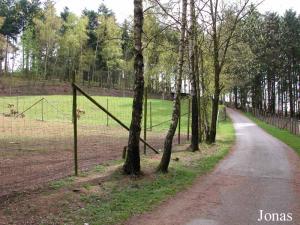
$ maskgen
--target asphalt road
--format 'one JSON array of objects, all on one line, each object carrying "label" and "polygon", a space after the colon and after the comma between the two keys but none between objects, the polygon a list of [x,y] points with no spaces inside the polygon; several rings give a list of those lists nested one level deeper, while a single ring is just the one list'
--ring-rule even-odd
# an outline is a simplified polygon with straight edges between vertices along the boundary
[{"label": "asphalt road", "polygon": [[[235,146],[233,150],[217,167],[212,173],[198,179],[192,187],[185,191],[180,193],[156,208],[153,212],[132,218],[127,224],[176,225],[176,224],[195,225],[242,225],[265,224],[283,224],[300,225],[300,158],[294,151],[284,144],[264,131],[243,115],[238,112],[228,109],[229,114],[234,123],[237,138]],[[263,220],[259,222],[261,211],[259,210],[263,210]]]}]

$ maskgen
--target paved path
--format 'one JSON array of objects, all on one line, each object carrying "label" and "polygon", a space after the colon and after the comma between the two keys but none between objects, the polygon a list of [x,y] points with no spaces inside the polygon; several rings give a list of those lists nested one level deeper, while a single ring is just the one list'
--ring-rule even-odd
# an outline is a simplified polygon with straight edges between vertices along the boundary
[{"label": "paved path", "polygon": [[[223,160],[215,170],[211,173],[198,179],[192,187],[158,206],[153,212],[132,218],[126,224],[161,225],[241,225],[266,224],[287,224],[300,225],[300,158],[295,152],[284,144],[268,134],[240,113],[229,109],[228,112],[233,120],[236,131],[237,139],[236,144],[231,154]],[[260,210],[269,213],[279,213],[279,218],[284,219],[281,213],[285,213],[285,219],[288,220],[287,213],[292,213],[292,222],[276,222],[258,221],[260,214]],[[271,215],[267,214],[266,219],[268,220]],[[276,220],[277,215],[273,215]]]}]

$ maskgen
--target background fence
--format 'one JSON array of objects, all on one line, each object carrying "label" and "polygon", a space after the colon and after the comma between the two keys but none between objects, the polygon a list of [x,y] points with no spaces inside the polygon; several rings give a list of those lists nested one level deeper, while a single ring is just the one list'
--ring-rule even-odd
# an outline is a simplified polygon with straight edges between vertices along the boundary
[{"label": "background fence", "polygon": [[[0,97],[0,197],[15,192],[35,188],[48,182],[54,180],[74,174],[73,134],[72,113],[72,95],[58,95],[38,96],[22,96]],[[78,166],[80,171],[87,170],[98,164],[103,164],[110,160],[121,159],[123,148],[127,145],[128,137],[128,132],[83,96],[78,93],[77,102],[78,143]],[[146,120],[143,119],[142,130],[142,138],[145,130],[147,142],[157,149],[162,149],[166,132],[169,127],[172,109],[172,102],[158,99],[148,99]],[[128,126],[131,120],[132,98],[120,97],[96,96],[95,99],[110,112]],[[174,139],[174,143],[178,143],[180,136],[180,142],[185,143],[187,139],[189,117],[189,98],[183,98],[181,105],[181,112],[180,131]],[[147,155],[153,152],[146,148]],[[144,150],[143,143],[140,151]]]},{"label": "background fence", "polygon": [[285,117],[284,115],[280,114],[270,114],[265,111],[253,108],[247,108],[247,110],[246,111],[251,113],[252,115],[261,120],[265,122],[278,128],[287,130],[292,133],[296,135],[300,135],[300,122],[297,118]]}]

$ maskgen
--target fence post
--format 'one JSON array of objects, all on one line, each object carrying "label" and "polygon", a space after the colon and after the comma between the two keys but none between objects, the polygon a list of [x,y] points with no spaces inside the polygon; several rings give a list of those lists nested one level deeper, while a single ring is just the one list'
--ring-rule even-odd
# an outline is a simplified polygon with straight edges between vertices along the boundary
[{"label": "fence post", "polygon": [[73,120],[74,138],[74,162],[75,176],[78,176],[78,165],[77,148],[77,95],[76,88],[73,82],[72,86],[73,94],[73,111],[72,109]]},{"label": "fence post", "polygon": [[[109,111],[109,107],[108,109],[109,105],[109,102],[107,97],[106,106],[106,110]],[[109,125],[109,117],[108,114],[106,120],[107,120],[107,124],[106,122],[107,128]]]},{"label": "fence post", "polygon": [[19,97],[17,95],[17,102],[16,111],[19,112]]},{"label": "fence post", "polygon": [[219,115],[220,109],[218,109],[217,118],[217,126],[219,126]]},{"label": "fence post", "polygon": [[191,100],[189,97],[188,102],[188,114],[187,129],[187,140],[189,140],[190,132],[190,113],[191,109],[190,111],[191,105]]},{"label": "fence post", "polygon": [[152,131],[152,103],[150,100],[149,104],[150,102],[150,110],[149,108],[150,112],[150,131]]},{"label": "fence post", "polygon": [[181,99],[179,102],[179,110],[178,125],[178,144],[180,144],[181,140],[180,141],[181,137],[180,139],[181,125]]},{"label": "fence post", "polygon": [[[144,98],[145,96],[144,105],[144,140],[147,141],[147,108],[148,106],[147,99],[148,101],[147,97],[148,99],[147,87],[145,87]],[[146,149],[147,147],[145,143],[144,144],[144,153],[146,156]]]},{"label": "fence post", "polygon": [[41,102],[41,110],[42,116],[41,114],[42,118],[42,121],[44,121],[44,97]]}]

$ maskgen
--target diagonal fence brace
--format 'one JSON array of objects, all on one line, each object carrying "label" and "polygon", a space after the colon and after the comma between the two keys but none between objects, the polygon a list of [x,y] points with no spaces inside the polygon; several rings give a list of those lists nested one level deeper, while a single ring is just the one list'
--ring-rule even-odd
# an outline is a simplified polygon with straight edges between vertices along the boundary
[{"label": "diagonal fence brace", "polygon": [[[73,88],[75,88],[77,90],[89,100],[94,104],[100,109],[103,111],[110,117],[120,125],[124,128],[129,131],[129,128],[121,121],[112,114],[102,106],[94,99],[85,92],[77,85],[74,83],[72,83]],[[153,147],[143,139],[140,136],[140,141],[143,143],[157,154],[159,154],[159,152]]]}]

